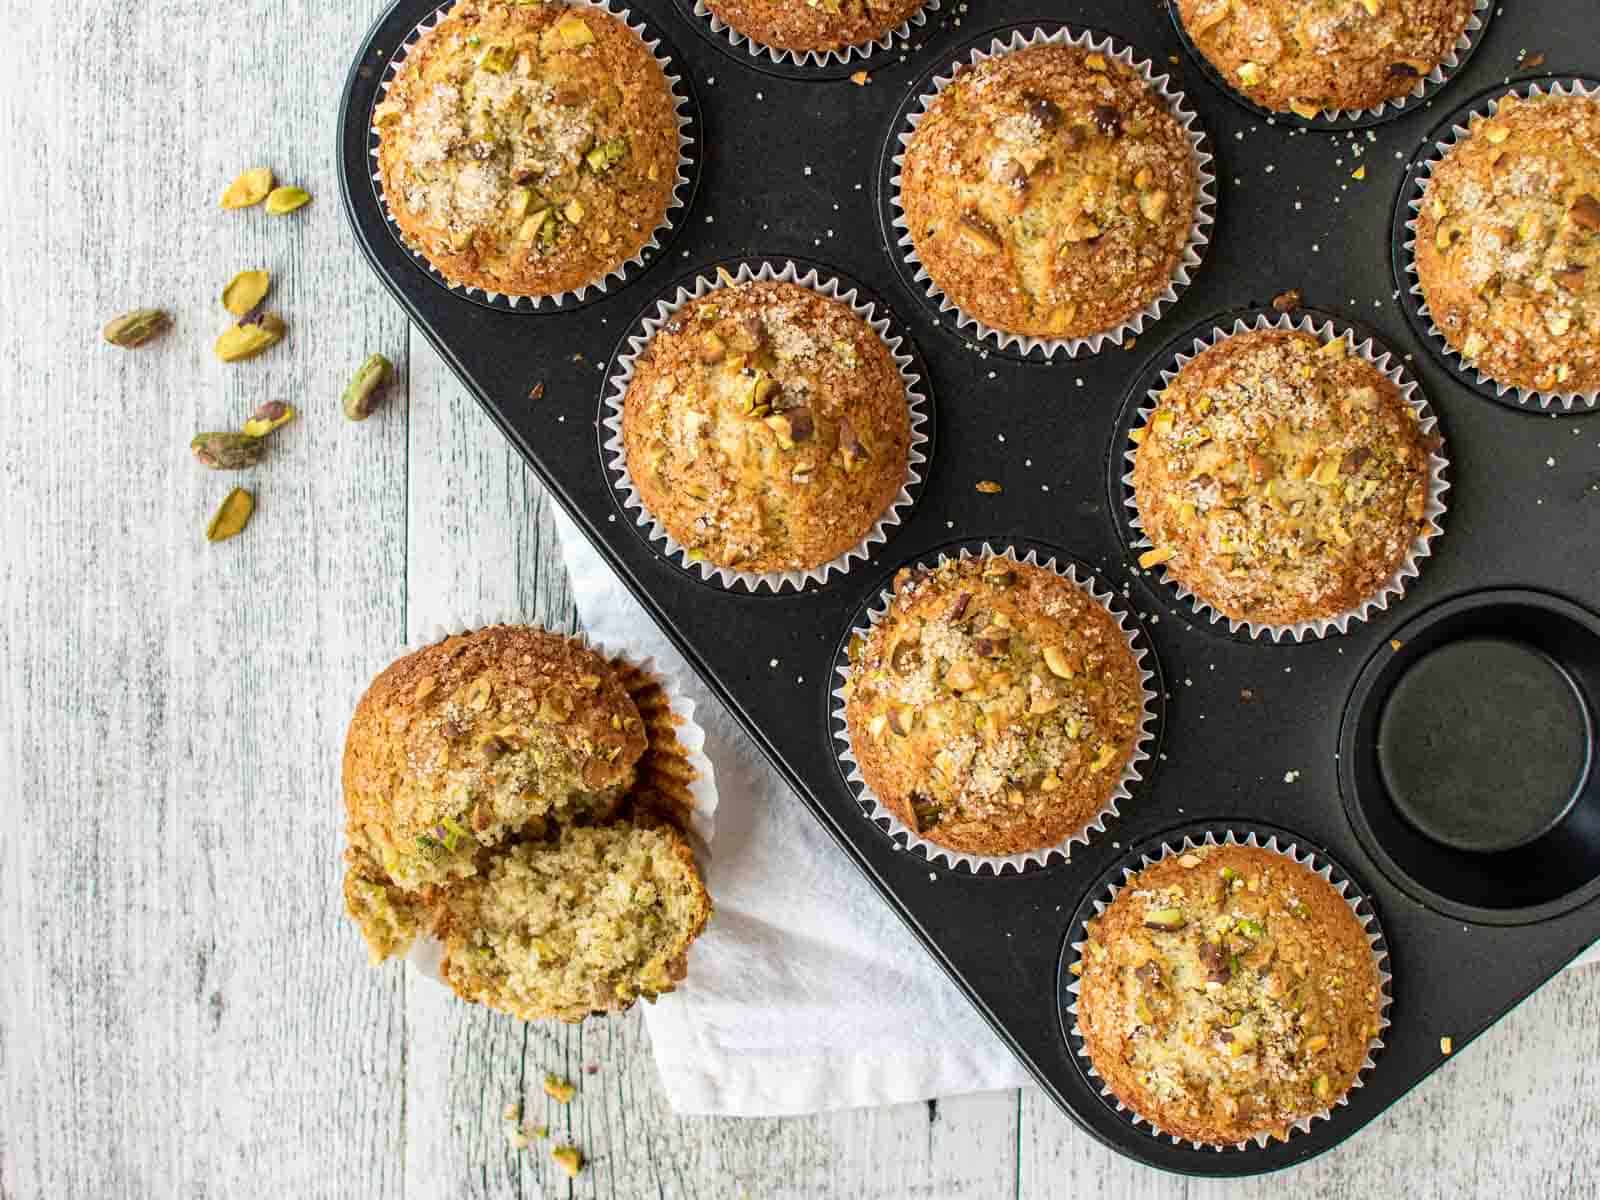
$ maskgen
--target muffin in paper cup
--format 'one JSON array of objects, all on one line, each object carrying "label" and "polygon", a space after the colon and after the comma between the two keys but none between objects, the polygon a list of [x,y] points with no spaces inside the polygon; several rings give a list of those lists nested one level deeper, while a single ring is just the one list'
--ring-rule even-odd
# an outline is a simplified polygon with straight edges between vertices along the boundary
[{"label": "muffin in paper cup", "polygon": [[[599,298],[626,282],[633,269],[644,267],[647,258],[664,247],[689,199],[700,164],[700,149],[696,139],[699,121],[683,76],[674,72],[671,56],[663,52],[663,40],[628,8],[614,6],[611,0],[561,0],[564,5],[597,9],[628,27],[659,66],[669,90],[678,137],[678,159],[668,201],[659,223],[635,254],[592,281],[569,290],[543,294],[507,294],[451,278],[408,239],[391,211],[379,162],[381,141],[375,122],[369,122],[369,152],[373,163],[372,184],[386,221],[399,243],[424,271],[447,289],[490,307],[510,311],[549,311]],[[375,101],[375,114],[403,71],[410,54],[424,36],[432,33],[464,0],[453,0],[436,8],[409,33],[390,58]]]},{"label": "muffin in paper cup", "polygon": [[1093,813],[1077,828],[1054,843],[1007,854],[986,854],[966,851],[925,838],[877,795],[864,777],[854,745],[847,713],[855,671],[853,646],[868,636],[886,619],[898,591],[893,580],[885,585],[846,634],[833,666],[839,682],[832,691],[831,720],[840,770],[868,819],[885,827],[896,848],[922,852],[927,859],[954,869],[964,864],[973,874],[1019,872],[1048,866],[1053,859],[1070,860],[1073,845],[1087,845],[1093,835],[1104,832],[1108,819],[1120,815],[1120,804],[1132,797],[1132,790],[1144,777],[1144,764],[1152,760],[1158,737],[1161,688],[1157,663],[1147,635],[1132,614],[1113,607],[1114,593],[1082,565],[1024,545],[983,541],[952,547],[928,559],[906,564],[911,569],[935,569],[951,561],[1020,564],[1049,572],[1068,583],[1107,614],[1126,643],[1135,675],[1139,711],[1135,720],[1131,751],[1116,780]]},{"label": "muffin in paper cup", "polygon": [[1405,237],[1401,246],[1404,277],[1400,280],[1426,332],[1430,351],[1486,393],[1528,408],[1548,410],[1555,406],[1567,412],[1582,408],[1593,409],[1600,404],[1600,391],[1564,392],[1538,390],[1507,383],[1486,374],[1454,347],[1435,322],[1425,297],[1416,258],[1418,224],[1427,190],[1436,168],[1463,139],[1469,137],[1474,119],[1495,117],[1508,92],[1523,97],[1581,97],[1600,100],[1600,83],[1573,77],[1540,82],[1526,82],[1495,88],[1495,93],[1438,132],[1435,140],[1413,167],[1402,200],[1410,214],[1404,223]]},{"label": "muffin in paper cup", "polygon": [[[863,561],[902,521],[922,483],[931,444],[927,429],[930,418],[924,378],[916,369],[908,337],[892,332],[889,313],[879,314],[876,303],[860,298],[856,288],[814,267],[802,268],[792,261],[742,261],[734,272],[720,265],[714,273],[698,274],[689,286],[678,286],[669,298],[660,299],[640,317],[615,358],[602,403],[602,455],[618,500],[652,545],[662,543],[664,555],[704,581],[730,589],[742,588],[753,594],[765,589],[775,594],[786,588],[798,591],[810,584],[824,584],[832,574],[846,574],[857,560]],[[754,572],[715,564],[687,549],[648,508],[629,470],[623,428],[624,408],[639,356],[680,308],[728,285],[779,282],[801,287],[844,305],[876,334],[891,358],[901,382],[909,412],[909,442],[905,477],[898,491],[858,543],[828,561],[806,570]]]},{"label": "muffin in paper cup", "polygon": [[[1137,335],[1175,301],[1201,263],[1209,242],[1216,204],[1213,157],[1205,145],[1205,134],[1182,92],[1172,88],[1170,74],[1157,75],[1149,59],[1137,59],[1133,48],[1111,37],[1066,26],[1029,25],[992,36],[986,44],[972,48],[931,79],[931,88],[914,99],[905,115],[905,127],[890,133],[902,149],[888,157],[889,238],[903,259],[914,291],[921,287],[927,303],[941,315],[953,314],[957,331],[972,329],[976,337],[1026,359],[1036,354],[1045,360],[1099,353],[1108,342],[1120,346],[1128,336]],[[1188,141],[1194,175],[1194,202],[1187,238],[1163,292],[1117,324],[1084,337],[1050,338],[1016,333],[994,327],[956,305],[934,279],[916,252],[902,193],[906,157],[917,130],[941,93],[955,81],[961,69],[1015,52],[1048,45],[1069,46],[1109,58],[1133,70],[1154,95],[1164,103]]]},{"label": "muffin in paper cup", "polygon": [[1412,88],[1402,96],[1391,97],[1372,107],[1305,110],[1279,110],[1266,107],[1237,89],[1194,41],[1179,12],[1176,0],[1168,0],[1170,15],[1186,52],[1207,77],[1243,107],[1274,123],[1282,122],[1311,130],[1338,132],[1354,128],[1365,128],[1392,120],[1430,101],[1478,47],[1484,31],[1495,10],[1491,0],[1475,0],[1466,24],[1453,46],[1433,69],[1417,78]]},{"label": "muffin in paper cup", "polygon": [[922,0],[921,6],[906,19],[877,38],[838,48],[818,49],[785,48],[768,45],[735,28],[718,16],[704,0],[692,0],[693,15],[704,21],[713,33],[725,39],[732,48],[744,51],[752,59],[764,59],[772,65],[790,64],[797,67],[845,66],[856,60],[864,60],[903,44],[911,38],[914,29],[927,24],[928,14],[941,8],[942,0]]},{"label": "muffin in paper cup", "polygon": [[[1404,596],[1406,581],[1418,575],[1420,561],[1431,554],[1431,541],[1441,534],[1440,518],[1446,510],[1444,495],[1451,485],[1444,477],[1448,463],[1438,431],[1438,420],[1400,358],[1369,337],[1358,341],[1355,329],[1335,319],[1259,313],[1251,321],[1237,317],[1229,330],[1214,325],[1208,336],[1195,338],[1189,351],[1179,351],[1171,365],[1160,370],[1160,387],[1151,389],[1137,411],[1133,430],[1140,438],[1130,437],[1122,457],[1126,465],[1121,481],[1128,523],[1136,536],[1133,543],[1142,570],[1159,569],[1161,582],[1210,624],[1225,621],[1231,634],[1247,629],[1250,637],[1295,642],[1348,631],[1350,622],[1370,620],[1374,611],[1386,611],[1391,601]],[[1439,441],[1428,454],[1428,479],[1423,528],[1381,587],[1344,612],[1288,624],[1273,624],[1227,617],[1181,582],[1163,563],[1149,563],[1148,553],[1156,548],[1142,526],[1134,486],[1134,470],[1143,435],[1164,391],[1181,370],[1201,354],[1241,334],[1272,330],[1313,334],[1324,345],[1343,339],[1349,352],[1353,352],[1394,383],[1423,436]]]},{"label": "muffin in paper cup", "polygon": [[[644,726],[645,750],[636,763],[634,783],[623,799],[620,819],[631,820],[641,816],[670,825],[690,837],[699,857],[707,854],[714,835],[718,798],[714,767],[704,750],[705,732],[695,719],[696,704],[672,676],[660,672],[652,658],[636,659],[578,634],[567,638],[608,660],[620,684],[638,710]],[[401,656],[410,655],[456,636],[499,625],[520,626],[528,624],[512,615],[464,620],[456,618],[428,627],[424,633],[408,642]],[[402,957],[423,976],[447,988],[441,970],[444,944],[430,932],[420,928]]]},{"label": "muffin in paper cup", "polygon": [[[1326,854],[1288,835],[1220,824],[1201,832],[1171,835],[1131,857],[1078,909],[1063,956],[1062,1021],[1076,1062],[1105,1103],[1147,1134],[1198,1149],[1248,1151],[1310,1130],[1314,1121],[1328,1119],[1363,1082],[1383,1047],[1392,997],[1387,945],[1370,901]],[[1295,1047],[1293,1055],[1306,1054],[1317,1068],[1316,1055],[1328,1050],[1349,1060],[1360,1054],[1359,1065],[1347,1066],[1348,1084],[1336,1089],[1326,1069],[1311,1078],[1311,1103],[1280,1120],[1255,1122],[1267,1126],[1242,1139],[1225,1141],[1187,1136],[1137,1108],[1138,1098],[1120,1093],[1096,1065],[1090,1046],[1095,1020],[1086,1014],[1085,976],[1099,977],[1095,964],[1113,962],[1117,953],[1093,938],[1088,924],[1100,921],[1120,898],[1144,904],[1142,928],[1156,935],[1177,933],[1188,927],[1190,893],[1183,889],[1139,887],[1148,869],[1175,860],[1184,879],[1218,857],[1245,858],[1244,853],[1279,857],[1317,879],[1327,892],[1308,903],[1288,883],[1289,907],[1275,918],[1253,883],[1226,865],[1215,874],[1216,908],[1234,907],[1234,895],[1260,910],[1252,918],[1220,914],[1203,932],[1192,962],[1170,961],[1190,954],[1183,943],[1166,943],[1167,955],[1156,953],[1131,972],[1141,993],[1134,1002],[1139,1026],[1128,1034],[1136,1040],[1159,1033],[1158,1016],[1145,1002],[1145,993],[1171,995],[1174,1020],[1193,1015],[1197,995],[1228,1010],[1220,1032],[1214,1030],[1218,1059],[1239,1059],[1289,1034],[1273,1029],[1274,1039],[1260,1038],[1258,1016],[1265,1020],[1274,1007],[1288,1008],[1297,1027],[1305,1007],[1294,1009],[1293,980],[1308,978],[1291,968],[1278,975],[1270,969],[1282,962],[1281,937],[1262,948],[1276,920],[1312,922],[1330,913],[1337,922],[1346,908],[1354,921],[1346,949],[1371,954],[1370,993],[1355,998],[1363,1024],[1340,1045],[1320,1030]],[[1262,981],[1261,995],[1241,1002],[1224,990],[1245,969]],[[1149,1099],[1164,1100],[1158,1065],[1138,1081]],[[1110,978],[1106,1021],[1125,997],[1126,981]],[[1330,943],[1330,931],[1322,929],[1323,938],[1290,938],[1325,949]],[[1185,976],[1183,987],[1174,987],[1165,972]],[[1187,975],[1203,976],[1203,987],[1195,992]],[[1198,1122],[1172,1121],[1196,1133]],[[1150,908],[1171,899],[1178,907]],[[1285,996],[1291,997],[1289,1005],[1276,1005]],[[1342,975],[1329,981],[1344,986]]]}]

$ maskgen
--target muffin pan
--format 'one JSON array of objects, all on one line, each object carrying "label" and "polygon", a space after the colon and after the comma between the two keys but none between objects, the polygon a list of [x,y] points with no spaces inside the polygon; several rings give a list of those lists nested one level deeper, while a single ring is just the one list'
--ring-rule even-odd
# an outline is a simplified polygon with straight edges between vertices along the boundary
[{"label": "muffin pan", "polygon": [[[882,161],[909,89],[987,31],[945,4],[863,83],[751,69],[696,28],[677,0],[659,0],[641,14],[699,109],[700,179],[669,248],[581,307],[541,312],[496,310],[438,285],[389,231],[372,183],[368,119],[391,56],[436,0],[398,0],[360,46],[339,114],[340,181],[357,240],[382,281],[814,813],[1067,1114],[1106,1145],[1165,1170],[1235,1176],[1297,1164],[1352,1134],[1441,1064],[1440,1037],[1463,1046],[1600,935],[1600,794],[1591,768],[1599,688],[1600,418],[1538,415],[1490,402],[1435,357],[1408,322],[1391,270],[1396,193],[1443,111],[1503,82],[1523,51],[1545,50],[1550,71],[1592,75],[1600,13],[1547,0],[1508,6],[1480,36],[1475,55],[1423,104],[1372,130],[1297,132],[1250,114],[1188,62],[1162,6],[1086,0],[1067,15],[1075,27],[1101,30],[1173,74],[1216,154],[1216,219],[1206,260],[1177,301],[1135,338],[1074,359],[1017,361],[933,319],[883,232]],[[1448,435],[1451,486],[1443,532],[1401,597],[1339,635],[1279,645],[1231,635],[1172,604],[1135,565],[1111,484],[1124,397],[1176,336],[1219,313],[1265,304],[1292,287],[1308,304],[1361,323],[1406,361]],[[811,261],[881,299],[918,349],[939,432],[916,504],[868,561],[801,592],[750,594],[706,587],[633,530],[602,465],[596,423],[609,358],[644,310],[678,279],[748,256]],[[864,812],[839,772],[831,726],[834,654],[851,622],[903,564],[974,538],[1050,543],[1113,588],[1148,632],[1167,692],[1159,752],[1107,828],[1062,862],[999,876],[946,866],[900,848]],[[1153,1138],[1107,1106],[1079,1068],[1062,1026],[1058,970],[1078,909],[1132,848],[1195,827],[1279,826],[1347,871],[1382,923],[1394,979],[1384,1051],[1345,1106],[1287,1141],[1221,1153]],[[1442,753],[1482,751],[1455,723],[1493,721],[1493,703],[1513,695],[1543,699],[1549,717],[1506,711],[1517,760],[1540,770],[1507,777],[1499,813],[1492,788],[1474,790],[1472,812],[1456,812],[1432,779],[1420,736],[1442,736]],[[1060,17],[1016,0],[991,0],[982,23],[1008,27]],[[1473,660],[1528,679],[1487,687]],[[1437,702],[1409,704],[1406,694],[1436,692]]]}]

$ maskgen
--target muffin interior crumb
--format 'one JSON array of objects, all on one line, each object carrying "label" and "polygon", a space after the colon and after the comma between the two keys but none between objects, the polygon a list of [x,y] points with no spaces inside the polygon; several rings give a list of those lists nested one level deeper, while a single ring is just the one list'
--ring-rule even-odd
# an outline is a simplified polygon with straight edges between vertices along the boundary
[{"label": "muffin interior crumb", "polygon": [[704,923],[708,906],[685,843],[663,830],[627,825],[564,828],[555,842],[522,842],[495,856],[487,875],[452,890],[441,925],[447,949],[442,969],[448,982],[463,996],[527,1018],[554,1015],[575,1019],[669,991],[683,972],[683,956]]}]

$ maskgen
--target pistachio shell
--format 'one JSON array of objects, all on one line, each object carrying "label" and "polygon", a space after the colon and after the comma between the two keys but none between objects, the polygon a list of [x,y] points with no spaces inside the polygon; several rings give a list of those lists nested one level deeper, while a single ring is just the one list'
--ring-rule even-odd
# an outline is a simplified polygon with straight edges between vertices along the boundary
[{"label": "pistachio shell", "polygon": [[244,530],[253,515],[255,503],[252,493],[242,488],[235,488],[226,497],[208,525],[206,536],[210,542],[224,541],[236,536]]},{"label": "pistachio shell", "polygon": [[273,190],[266,198],[266,210],[269,215],[286,215],[304,206],[312,200],[311,194],[303,188],[284,185]]},{"label": "pistachio shell", "polygon": [[222,296],[222,302],[227,311],[236,316],[243,317],[256,308],[265,298],[271,286],[271,273],[264,270],[248,270],[236,274],[225,287]]},{"label": "pistachio shell", "polygon": [[286,331],[286,325],[277,314],[268,313],[251,320],[244,320],[226,330],[217,340],[214,350],[218,358],[226,362],[242,361],[257,356],[281,341]]},{"label": "pistachio shell", "polygon": [[254,206],[267,198],[273,187],[274,180],[271,168],[259,167],[247,170],[231,183],[222,195],[221,206],[225,209],[238,209]]}]

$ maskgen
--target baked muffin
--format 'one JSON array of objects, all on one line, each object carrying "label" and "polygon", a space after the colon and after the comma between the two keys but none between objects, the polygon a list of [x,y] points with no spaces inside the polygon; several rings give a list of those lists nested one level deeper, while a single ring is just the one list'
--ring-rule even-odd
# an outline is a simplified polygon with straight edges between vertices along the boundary
[{"label": "baked muffin", "polygon": [[687,947],[703,929],[712,910],[688,844],[671,824],[691,810],[693,770],[661,683],[631,664],[609,662],[575,641],[532,628],[499,626],[454,637],[405,657],[380,674],[359,704],[347,738],[344,774],[349,839],[343,888],[346,910],[361,931],[374,964],[408,952],[419,936],[443,942],[442,977],[460,995],[531,1020],[623,1010],[639,997],[654,998],[684,976]]},{"label": "baked muffin", "polygon": [[707,6],[716,17],[760,45],[799,53],[832,51],[878,41],[905,23],[923,7],[926,0],[805,0],[804,4],[789,0],[706,0]]},{"label": "baked muffin", "polygon": [[1132,433],[1138,447],[1132,482],[1140,524],[1153,547],[1138,560],[1146,568],[1164,564],[1169,575],[1222,615],[1236,621],[1278,626],[1334,618],[1378,594],[1429,524],[1426,514],[1434,436],[1424,434],[1396,384],[1339,338],[1324,344],[1307,332],[1259,330],[1233,335],[1195,357],[1167,386],[1146,425]]},{"label": "baked muffin", "polygon": [[1501,384],[1539,391],[1592,392],[1600,388],[1600,99],[1556,96],[1519,97],[1507,94],[1492,118],[1474,118],[1468,135],[1450,149],[1428,179],[1416,224],[1415,263],[1432,321],[1468,364]]},{"label": "baked muffin", "polygon": [[1265,108],[1312,118],[1324,110],[1368,109],[1405,96],[1448,57],[1470,22],[1475,0],[1175,0],[1181,20],[1192,42],[1234,89]]},{"label": "baked muffin", "polygon": [[1226,845],[1196,849],[1150,865],[1124,884],[1106,911],[1088,923],[1088,939],[1078,963],[1077,1027],[1095,1069],[1118,1100],[1166,1134],[1206,1143],[1231,1144],[1264,1135],[1286,1139],[1295,1122],[1329,1109],[1351,1089],[1381,1027],[1381,979],[1363,924],[1329,882],[1284,855],[1253,847]]},{"label": "baked muffin", "polygon": [[644,506],[696,560],[751,573],[802,571],[823,565],[858,544],[889,508],[906,482],[911,436],[910,409],[903,380],[884,341],[845,304],[795,284],[771,281],[730,284],[684,304],[639,354],[623,406],[622,433],[628,469]]},{"label": "baked muffin", "polygon": [[636,255],[665,221],[677,175],[679,136],[673,95],[661,68],[645,45],[622,21],[591,5],[463,0],[412,48],[373,117],[380,141],[378,161],[387,206],[407,241],[450,281],[512,296],[544,296],[592,285]]},{"label": "baked muffin", "polygon": [[603,657],[575,641],[528,627],[496,626],[449,638],[398,660],[377,677],[359,703],[347,734],[343,767],[348,839],[377,872],[404,890],[417,890],[478,872],[482,851],[516,835],[542,833],[550,820],[603,820],[613,815],[632,781],[647,744],[637,709]]},{"label": "baked muffin", "polygon": [[621,823],[591,827],[559,827],[549,841],[523,841],[494,856],[487,871],[453,889],[435,931],[446,946],[440,969],[445,981],[462,997],[531,1020],[557,1018],[573,1022],[593,1013],[625,1010],[638,1000],[671,991],[685,975],[687,950],[705,927],[712,909],[687,842],[671,828]]},{"label": "baked muffin", "polygon": [[1195,211],[1199,177],[1189,136],[1165,102],[1133,69],[1106,55],[1068,46],[1040,45],[965,65],[934,100],[906,146],[900,200],[914,251],[938,288],[964,313],[1007,333],[1042,338],[1078,338],[1112,330],[1164,293],[1181,263]]},{"label": "baked muffin", "polygon": [[990,555],[900,571],[885,619],[853,643],[845,714],[852,748],[864,780],[885,806],[924,839],[956,851],[981,855],[1008,855],[1052,847],[1087,828],[1113,796],[1139,739],[1143,704],[1138,664],[1114,619],[1083,590],[1048,569]]}]

